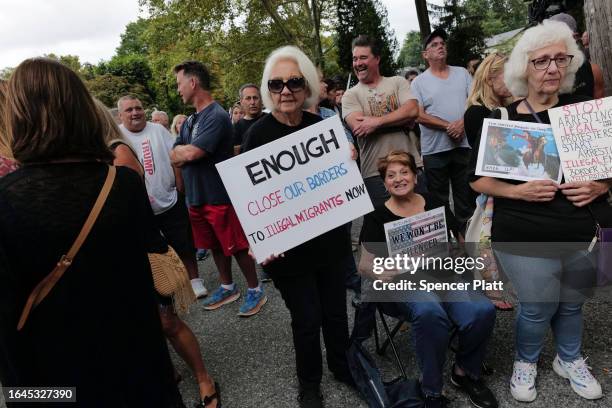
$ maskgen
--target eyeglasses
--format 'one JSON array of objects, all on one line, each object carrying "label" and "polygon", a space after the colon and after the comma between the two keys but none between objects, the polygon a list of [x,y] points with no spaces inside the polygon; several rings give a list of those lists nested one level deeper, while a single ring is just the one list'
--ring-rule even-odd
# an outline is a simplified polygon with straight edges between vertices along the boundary
[{"label": "eyeglasses", "polygon": [[437,42],[432,42],[427,45],[426,50],[437,48],[440,46],[445,47],[446,45],[445,41],[435,41]]},{"label": "eyeglasses", "polygon": [[564,55],[553,58],[545,57],[531,60],[536,70],[544,70],[548,69],[552,61],[555,61],[557,68],[565,68],[569,66],[574,56],[572,55]]},{"label": "eyeglasses", "polygon": [[287,82],[280,79],[276,79],[268,80],[268,90],[273,93],[281,93],[286,86],[291,92],[297,92],[305,89],[306,85],[305,79],[302,77],[295,78],[290,78]]}]

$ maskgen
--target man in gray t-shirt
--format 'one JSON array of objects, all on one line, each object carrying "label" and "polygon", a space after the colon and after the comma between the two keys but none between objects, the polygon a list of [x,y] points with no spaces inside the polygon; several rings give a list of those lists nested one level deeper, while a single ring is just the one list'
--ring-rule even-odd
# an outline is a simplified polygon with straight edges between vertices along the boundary
[{"label": "man in gray t-shirt", "polygon": [[452,185],[455,216],[462,222],[467,221],[473,212],[474,204],[471,199],[467,176],[467,166],[470,154],[470,148],[464,133],[463,117],[472,79],[467,70],[461,67],[447,65],[446,34],[443,30],[436,30],[425,40],[423,56],[430,66],[425,72],[414,79],[410,89],[419,102],[419,122],[421,133],[421,147],[428,186],[428,190],[444,203],[449,203],[449,181]]}]

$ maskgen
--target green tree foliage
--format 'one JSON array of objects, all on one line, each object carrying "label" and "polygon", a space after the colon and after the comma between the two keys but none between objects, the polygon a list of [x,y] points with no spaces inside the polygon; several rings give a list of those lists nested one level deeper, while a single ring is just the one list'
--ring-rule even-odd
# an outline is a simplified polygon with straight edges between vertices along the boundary
[{"label": "green tree foliage", "polygon": [[137,83],[146,86],[152,78],[152,72],[146,57],[138,55],[115,55],[110,61],[100,63],[97,68],[98,74],[109,74],[125,78],[129,83]]},{"label": "green tree foliage", "polygon": [[464,5],[467,15],[477,18],[481,23],[483,33],[486,38],[505,32],[526,26],[528,19],[528,3],[523,0],[465,0]]},{"label": "green tree foliage", "polygon": [[[101,62],[95,69],[96,74],[102,78],[102,82],[108,82],[113,85],[108,93],[116,92],[123,92],[123,94],[114,94],[113,97],[116,100],[127,93],[123,82],[127,83],[129,89],[133,89],[135,94],[146,95],[146,100],[142,100],[143,104],[147,104],[147,101],[156,101],[156,88],[154,78],[146,56],[131,54],[126,55],[115,55],[109,62]],[[114,79],[118,78],[122,81],[114,80],[110,79]],[[93,84],[97,83],[94,77]]]},{"label": "green tree foliage", "polygon": [[422,47],[421,34],[417,31],[411,31],[407,33],[398,57],[397,64],[400,68],[409,67],[417,67],[423,64],[423,60],[421,55]]},{"label": "green tree foliage", "polygon": [[7,67],[0,70],[0,79],[4,80],[8,80],[14,71],[16,69],[13,67]]},{"label": "green tree foliage", "polygon": [[[211,72],[213,80],[213,96],[227,107],[238,99],[238,87],[247,82],[259,83],[266,56],[274,49],[283,45],[294,44],[301,48],[317,63],[322,67],[334,52],[332,43],[322,33],[332,31],[332,20],[335,0],[187,0],[176,1],[141,0],[141,5],[146,8],[150,16],[145,23],[138,22],[143,26],[126,31],[124,40],[137,45],[126,49],[136,48],[145,51],[155,80],[155,95],[159,106],[171,112],[180,112],[186,110],[175,91],[175,78],[172,70],[173,66],[187,59],[194,59],[204,62]],[[147,43],[146,50],[137,44]],[[335,69],[336,65],[331,63],[330,68]]]},{"label": "green tree foliage", "polygon": [[348,71],[352,65],[352,55],[351,42],[357,35],[364,34],[380,40],[382,48],[380,66],[382,75],[394,75],[397,68],[394,60],[394,56],[397,49],[397,42],[393,32],[389,27],[386,10],[379,0],[337,0],[337,17],[338,21],[336,27],[337,33],[336,42],[337,42],[339,66]]},{"label": "green tree foliage", "polygon": [[80,73],[81,68],[81,64],[78,56],[70,55],[66,55],[58,56],[53,53],[44,55],[44,57],[54,59],[73,70],[75,73]]},{"label": "green tree foliage", "polygon": [[109,74],[103,74],[85,82],[86,85],[90,92],[107,106],[112,107],[116,106],[117,100],[122,96],[129,94],[138,97],[146,108],[152,105],[153,101],[144,87],[140,84],[131,83],[123,77],[116,76]]},{"label": "green tree foliage", "polygon": [[[239,86],[248,82],[259,84],[266,58],[273,49],[290,44],[300,47],[321,69],[326,76],[341,75],[351,70],[350,49],[348,63],[341,64],[337,24],[337,0],[138,0],[146,16],[126,26],[115,55],[109,60],[96,65],[80,63],[77,57],[49,55],[77,71],[92,92],[108,106],[114,106],[118,98],[127,93],[136,94],[147,107],[154,102],[155,106],[172,114],[190,112],[192,108],[184,105],[176,90],[176,81],[172,67],[186,60],[198,60],[206,64],[212,75],[212,95],[222,104],[229,106],[237,100]],[[358,31],[386,40],[383,56],[383,73],[394,72],[393,57],[397,45],[388,29],[385,10],[379,0],[363,0],[365,16],[356,13]],[[354,34],[352,32],[343,47],[349,48]],[[1,75],[8,76],[11,71],[5,68]],[[369,16],[376,18],[375,22],[369,21]]]},{"label": "green tree foliage", "polygon": [[478,17],[469,14],[466,6],[459,0],[445,0],[443,11],[436,28],[441,28],[445,30],[448,35],[447,43],[448,55],[447,61],[451,65],[465,66],[470,59],[481,56],[484,50],[484,33]]},{"label": "green tree foliage", "polygon": [[120,45],[116,50],[116,56],[139,55],[148,55],[148,48],[147,43],[144,39],[144,35],[148,26],[148,23],[147,19],[140,18],[135,22],[128,23],[123,34],[121,34],[121,41]]}]

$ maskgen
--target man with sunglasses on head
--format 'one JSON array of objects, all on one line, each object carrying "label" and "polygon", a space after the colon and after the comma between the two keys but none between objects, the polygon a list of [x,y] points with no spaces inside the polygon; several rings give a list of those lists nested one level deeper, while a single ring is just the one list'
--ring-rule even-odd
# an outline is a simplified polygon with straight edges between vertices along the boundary
[{"label": "man with sunglasses on head", "polygon": [[355,74],[359,81],[357,85],[345,92],[342,98],[342,114],[345,121],[350,128],[359,147],[361,159],[361,170],[368,193],[375,206],[381,205],[390,197],[377,170],[378,159],[387,155],[390,151],[399,150],[410,152],[416,159],[417,167],[422,168],[422,160],[416,144],[404,127],[418,116],[418,107],[416,99],[410,92],[410,85],[403,77],[383,77],[379,68],[381,49],[377,41],[365,35],[360,35],[352,42],[353,66]]},{"label": "man with sunglasses on head", "polygon": [[205,310],[214,310],[239,298],[241,294],[232,279],[231,268],[232,255],[236,259],[248,284],[246,298],[239,311],[239,316],[246,317],[254,315],[260,311],[267,299],[257,277],[254,262],[248,254],[249,245],[215,165],[233,156],[233,134],[231,121],[225,110],[213,98],[210,92],[210,78],[209,71],[202,63],[195,61],[187,61],[174,67],[177,83],[177,89],[184,102],[195,107],[196,113],[188,117],[182,127],[170,156],[173,164],[182,170],[191,221],[196,247],[210,249],[219,272],[221,284],[203,303]]},{"label": "man with sunglasses on head", "polygon": [[465,68],[447,65],[446,33],[441,29],[435,29],[425,40],[422,55],[430,67],[412,81],[411,88],[419,103],[419,116],[417,121],[420,125],[422,154],[429,191],[441,202],[449,206],[449,181],[452,185],[454,213],[461,224],[465,224],[473,212],[474,207],[468,185],[467,170],[470,154],[470,147],[465,135],[463,117],[472,81],[472,77]]}]

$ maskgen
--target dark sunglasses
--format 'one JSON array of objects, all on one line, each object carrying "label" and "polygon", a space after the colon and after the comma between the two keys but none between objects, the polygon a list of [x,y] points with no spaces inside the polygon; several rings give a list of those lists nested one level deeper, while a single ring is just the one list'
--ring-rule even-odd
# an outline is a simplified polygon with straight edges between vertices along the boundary
[{"label": "dark sunglasses", "polygon": [[292,78],[287,81],[284,81],[280,79],[276,79],[268,80],[268,90],[273,93],[281,93],[286,86],[291,92],[297,92],[305,89],[306,85],[305,79],[302,76],[297,78]]}]

